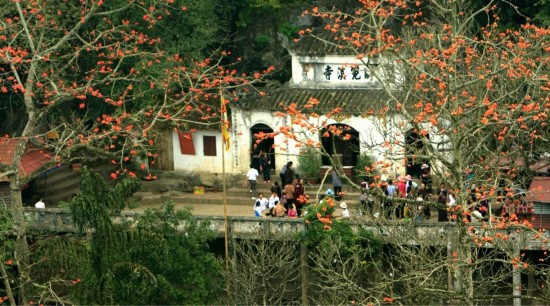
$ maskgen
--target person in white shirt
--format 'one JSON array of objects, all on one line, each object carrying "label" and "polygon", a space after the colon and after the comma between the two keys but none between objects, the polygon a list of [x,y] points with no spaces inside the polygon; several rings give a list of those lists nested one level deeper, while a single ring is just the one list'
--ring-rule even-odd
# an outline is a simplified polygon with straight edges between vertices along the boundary
[{"label": "person in white shirt", "polygon": [[274,216],[273,215],[273,210],[277,202],[281,201],[280,200],[278,196],[277,191],[273,191],[272,194],[268,200],[268,207],[269,211],[268,215]]},{"label": "person in white shirt", "polygon": [[41,209],[45,209],[45,204],[42,199],[41,197],[38,202],[35,203],[35,208]]},{"label": "person in white shirt", "polygon": [[[253,167],[253,165],[250,165],[250,169],[248,171],[246,175],[246,179],[248,180],[250,187],[250,193],[255,193],[257,188],[257,178],[259,175],[259,174],[258,170]],[[255,199],[255,197],[252,197],[252,199]]]},{"label": "person in white shirt", "polygon": [[255,202],[255,206],[254,211],[255,209],[255,215],[258,216],[258,212],[259,212],[259,216],[261,216],[264,210],[267,208],[268,204],[268,199],[263,197],[263,193],[259,193],[258,196],[257,200]]},{"label": "person in white shirt", "polygon": [[347,207],[347,204],[345,202],[341,202],[343,203],[340,203],[340,207],[342,208],[342,218],[345,219],[349,219],[350,217],[350,213]]},{"label": "person in white shirt", "polygon": [[450,208],[454,207],[456,204],[456,199],[455,199],[453,194],[451,193],[449,193],[448,198],[447,206]]},{"label": "person in white shirt", "polygon": [[262,209],[263,210],[267,209],[269,201],[267,201],[269,200],[262,195],[264,194],[260,192],[256,201],[256,202],[260,202]]},{"label": "person in white shirt", "polygon": [[449,221],[455,221],[455,218],[452,217],[457,213],[454,210],[455,205],[456,207],[456,200],[453,194],[451,193],[449,193],[447,202],[446,204],[448,213],[447,211],[447,213]]},{"label": "person in white shirt", "polygon": [[[35,208],[42,210],[45,210],[45,204],[42,199],[41,197],[38,202],[35,203]],[[45,217],[45,213],[46,212],[42,211],[39,213],[38,220],[40,221],[44,221]]]}]

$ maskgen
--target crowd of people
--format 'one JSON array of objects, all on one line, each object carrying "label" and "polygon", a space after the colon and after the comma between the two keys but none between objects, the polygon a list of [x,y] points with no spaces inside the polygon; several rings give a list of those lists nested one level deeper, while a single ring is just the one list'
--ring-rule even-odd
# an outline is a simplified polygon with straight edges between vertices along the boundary
[{"label": "crowd of people", "polygon": [[[453,222],[456,218],[455,209],[457,205],[456,195],[449,189],[445,183],[441,183],[435,191],[432,185],[432,177],[429,165],[422,164],[418,183],[409,175],[398,175],[395,182],[390,178],[383,179],[378,186],[383,193],[384,197],[374,197],[367,182],[361,182],[358,200],[358,211],[377,218],[381,218],[407,221],[412,220],[416,222],[432,218],[432,210],[437,210],[437,222]],[[255,216],[288,217],[294,218],[303,216],[304,206],[309,202],[304,193],[304,183],[294,171],[293,162],[289,161],[284,165],[279,173],[281,184],[275,180],[271,186],[271,195],[268,199],[260,192],[257,197],[252,197],[255,201]],[[471,211],[467,218],[482,221],[488,218],[488,202],[487,197],[476,191],[475,185],[470,185],[470,194],[466,204]],[[532,212],[532,206],[526,205],[524,200],[516,195],[510,197],[505,197],[502,215],[507,217],[512,213],[527,215]],[[337,171],[332,170],[332,189],[328,189],[327,193],[337,201],[341,201],[342,197],[342,181]],[[256,168],[252,165],[246,176],[250,186],[250,192],[255,194],[257,186],[256,180],[259,174]],[[341,202],[342,218],[351,218],[347,203]],[[269,175],[264,175],[264,182],[271,182]],[[432,205],[427,205],[426,201],[439,204],[436,208]],[[268,167],[262,167],[263,173],[270,170],[268,161]]]},{"label": "crowd of people", "polygon": [[[456,197],[447,187],[445,183],[441,183],[435,192],[432,185],[432,177],[429,165],[423,164],[421,168],[420,181],[420,185],[414,181],[410,175],[398,175],[396,184],[390,179],[382,182],[381,188],[384,193],[385,197],[381,204],[383,215],[386,219],[409,220],[419,221],[429,219],[432,217],[430,205],[427,205],[426,201],[437,203],[437,221],[442,222],[453,221],[456,217],[454,210],[457,206]],[[487,216],[487,201],[483,199],[479,199],[474,186],[468,202],[468,207],[472,207],[473,215],[481,220]],[[407,200],[409,201],[399,201],[396,199]]]},{"label": "crowd of people", "polygon": [[[281,184],[277,181],[273,181],[270,191],[272,195],[266,199],[261,191],[257,197],[252,196],[255,201],[254,209],[255,216],[260,217],[266,216],[275,217],[286,217],[294,218],[301,217],[303,213],[303,208],[307,201],[304,194],[304,181],[297,176],[294,170],[292,160],[284,165],[279,173]],[[252,164],[246,176],[250,187],[250,192],[255,194],[257,184],[256,180],[259,175],[257,170]],[[270,176],[264,175],[264,183],[271,183]],[[262,171],[268,171],[271,169],[262,167]]]},{"label": "crowd of people", "polygon": [[[430,206],[437,210],[437,222],[454,222],[457,217],[457,196],[443,181],[435,191],[432,185],[432,177],[429,165],[421,165],[420,186],[414,181],[410,175],[398,175],[396,184],[390,179],[382,181],[380,187],[385,196],[380,205],[383,215],[386,219],[411,220],[418,221],[432,218]],[[474,175],[468,169],[464,174],[465,189],[470,192],[461,209],[466,209],[471,212],[464,216],[470,221],[484,221],[488,219],[489,213],[489,203],[486,194],[479,191],[474,184],[470,183]],[[529,219],[534,207],[525,200],[525,195],[510,192],[502,198],[502,212],[496,214],[505,217],[510,217],[513,213],[519,219]],[[365,209],[372,213],[373,202],[365,201],[366,197],[362,197],[360,201]],[[439,204],[436,208],[432,205],[427,205],[426,201]],[[369,188],[361,186],[366,192]],[[409,201],[399,201],[399,199]]]}]

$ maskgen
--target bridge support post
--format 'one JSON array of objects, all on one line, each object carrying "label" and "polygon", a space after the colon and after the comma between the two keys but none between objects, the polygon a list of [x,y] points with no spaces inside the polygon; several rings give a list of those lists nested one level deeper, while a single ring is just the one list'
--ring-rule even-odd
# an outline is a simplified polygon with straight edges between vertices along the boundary
[{"label": "bridge support post", "polygon": [[[527,273],[527,294],[528,296],[532,296],[534,294],[535,290],[535,275],[532,269],[529,269]],[[531,264],[536,263],[536,259],[533,251],[526,251],[528,255],[529,260],[529,264]]]},{"label": "bridge support post", "polygon": [[[522,287],[521,278],[521,268],[519,264],[515,264],[513,267],[512,274],[513,297],[513,306],[521,306],[522,304],[521,291]],[[521,258],[520,251],[519,251],[515,254],[516,258]]]},{"label": "bridge support post", "polygon": [[309,278],[308,255],[308,249],[306,244],[302,243],[300,251],[301,255],[301,287],[302,301],[302,305],[309,305]]},{"label": "bridge support post", "polygon": [[451,241],[449,240],[447,244],[447,258],[449,265],[447,269],[447,286],[449,291],[453,291],[454,289],[453,275],[452,264],[453,260],[452,253],[453,252],[452,247]]}]

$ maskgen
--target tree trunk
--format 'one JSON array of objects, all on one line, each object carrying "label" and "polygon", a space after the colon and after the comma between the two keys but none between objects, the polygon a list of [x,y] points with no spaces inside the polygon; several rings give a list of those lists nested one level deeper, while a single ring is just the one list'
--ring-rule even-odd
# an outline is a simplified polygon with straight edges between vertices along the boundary
[{"label": "tree trunk", "polygon": [[17,276],[19,291],[19,299],[18,304],[24,305],[28,305],[27,292],[27,288],[30,281],[29,269],[30,265],[29,258],[29,249],[26,234],[26,222],[23,207],[21,193],[19,189],[12,186],[10,191],[11,195],[11,201],[13,209],[14,221],[14,229],[16,236],[15,252],[14,257],[18,270],[18,278]]}]

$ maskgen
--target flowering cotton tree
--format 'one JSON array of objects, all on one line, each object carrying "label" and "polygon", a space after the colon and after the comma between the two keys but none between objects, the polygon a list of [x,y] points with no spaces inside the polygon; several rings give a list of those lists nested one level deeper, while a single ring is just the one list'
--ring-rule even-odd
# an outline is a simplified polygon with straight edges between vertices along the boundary
[{"label": "flowering cotton tree", "polygon": [[[381,106],[360,115],[371,119],[375,127],[371,132],[372,139],[362,139],[362,149],[381,152],[384,159],[365,170],[381,173],[393,173],[396,166],[403,170],[408,164],[429,163],[436,181],[444,182],[456,196],[458,205],[453,215],[461,229],[453,247],[459,263],[472,262],[471,248],[484,246],[488,238],[492,242],[503,239],[502,235],[479,238],[468,225],[471,208],[485,197],[491,204],[501,203],[502,196],[513,196],[512,185],[523,184],[530,167],[549,147],[548,115],[550,108],[549,88],[550,30],[526,23],[514,29],[501,30],[497,25],[498,15],[492,0],[477,8],[471,1],[431,1],[369,0],[358,2],[357,7],[328,10],[315,8],[304,13],[324,20],[323,30],[332,33],[332,38],[318,34],[318,29],[305,29],[302,34],[311,36],[348,54],[354,54],[368,69],[386,95]],[[340,108],[328,113],[316,113],[317,97],[312,97],[303,109],[291,104],[286,110],[294,119],[292,126],[281,129],[282,133],[304,145],[320,147],[320,143],[314,139],[301,140],[298,133],[317,133],[323,129],[328,130],[326,136],[343,136],[342,131],[328,129],[332,117],[343,114]],[[473,267],[465,264],[454,267],[459,279],[452,288],[461,294],[460,298],[471,303],[478,298],[474,295]],[[513,224],[531,228],[529,220],[519,221],[513,213],[509,218],[495,218],[489,214],[489,226],[504,228]],[[519,251],[517,247],[499,249],[513,263],[517,263]],[[377,59],[378,66],[368,65],[368,60]],[[512,265],[516,272],[524,266]],[[412,133],[413,141],[407,139]]]},{"label": "flowering cotton tree", "polygon": [[16,122],[4,137],[17,142],[11,162],[0,164],[0,177],[9,179],[17,240],[14,262],[18,270],[19,303],[28,304],[29,264],[25,225],[22,208],[21,190],[34,176],[21,171],[20,164],[26,148],[30,142],[54,163],[106,159],[118,168],[110,175],[115,179],[124,173],[135,176],[128,166],[129,162],[138,160],[145,169],[150,162],[154,162],[156,137],[159,130],[169,128],[189,129],[189,124],[219,124],[219,93],[223,91],[227,98],[234,95],[237,87],[246,88],[255,76],[237,75],[236,71],[222,67],[220,63],[225,54],[197,61],[177,52],[170,53],[163,51],[161,37],[151,36],[152,30],[165,16],[185,14],[192,9],[175,0],[120,1],[85,0],[76,2],[66,1],[55,3],[44,1],[3,1],[0,15],[0,100],[12,122]]},{"label": "flowering cotton tree", "polygon": [[[498,168],[506,165],[494,161],[505,156],[510,161],[524,157],[527,166],[548,149],[548,129],[546,121],[548,113],[548,30],[528,24],[514,30],[499,30],[495,22],[480,26],[479,19],[485,17],[490,20],[498,18],[491,2],[473,12],[468,2],[433,1],[429,3],[402,1],[364,1],[361,7],[347,13],[342,11],[324,12],[315,7],[310,14],[325,19],[324,30],[334,32],[334,40],[325,42],[336,45],[361,59],[378,58],[380,65],[370,71],[371,75],[379,79],[381,87],[388,95],[385,108],[373,109],[373,116],[384,119],[377,123],[384,142],[366,142],[366,146],[384,146],[387,160],[402,159],[406,156],[429,161],[444,181],[450,182],[459,189],[464,185],[464,172],[470,170],[491,195],[495,194],[497,181],[502,178],[510,182],[519,169],[512,169],[516,173],[501,173]],[[417,133],[420,145],[405,142],[406,131]]]},{"label": "flowering cotton tree", "polygon": [[[325,20],[324,30],[332,32],[335,40],[323,42],[334,45],[366,61],[377,57],[379,65],[370,69],[370,74],[379,80],[380,85],[387,95],[384,101],[385,106],[366,113],[375,122],[380,141],[364,140],[363,145],[368,149],[376,148],[384,153],[385,161],[400,161],[402,167],[415,160],[428,161],[441,180],[450,183],[463,202],[470,191],[462,188],[467,185],[477,185],[477,192],[495,198],[499,181],[505,181],[507,186],[516,181],[520,170],[514,162],[519,158],[526,161],[522,166],[526,168],[548,150],[548,134],[547,119],[550,102],[548,96],[549,83],[548,76],[548,31],[527,23],[515,30],[500,30],[494,22],[486,22],[480,25],[479,19],[485,17],[492,21],[498,18],[491,2],[475,10],[466,2],[433,1],[429,3],[402,1],[365,1],[348,13],[341,11],[322,12],[318,7],[307,13]],[[294,115],[296,128],[309,131],[326,127],[327,119],[316,124],[304,123],[310,116],[303,110],[291,106],[286,110]],[[331,118],[343,110],[336,109],[328,114],[317,114],[313,117]],[[415,134],[417,138],[412,142],[406,140],[406,132]],[[390,164],[381,161],[375,168],[382,171]],[[315,96],[305,107],[315,107]],[[315,32],[308,28],[305,32],[315,37]],[[319,145],[308,139],[308,145]],[[508,165],[509,171],[500,171]],[[333,135],[341,132],[332,130]]]}]

